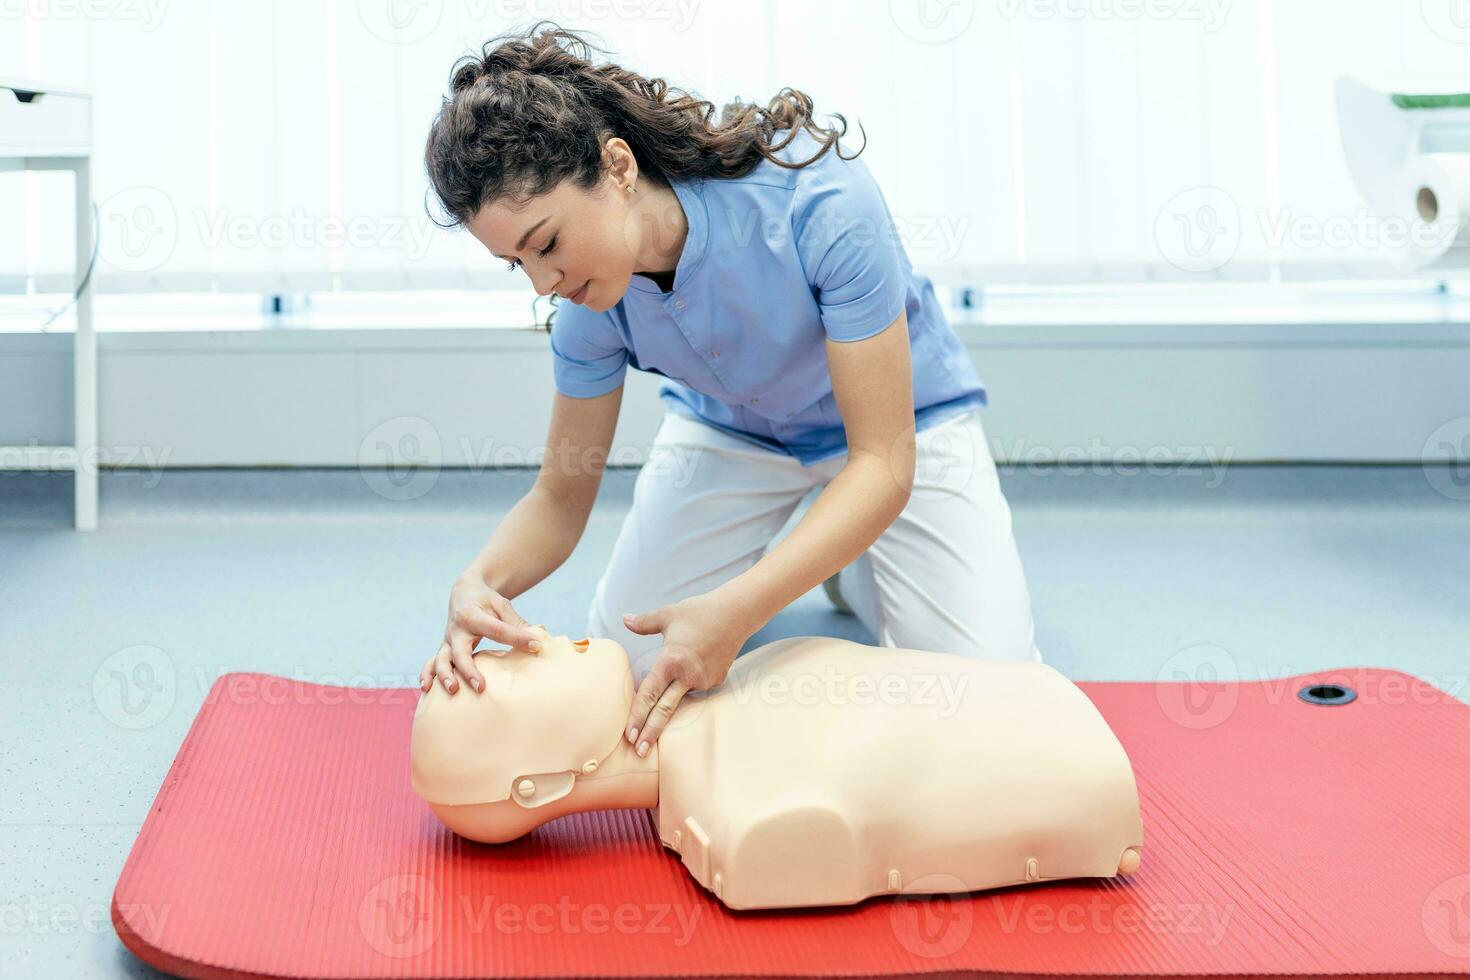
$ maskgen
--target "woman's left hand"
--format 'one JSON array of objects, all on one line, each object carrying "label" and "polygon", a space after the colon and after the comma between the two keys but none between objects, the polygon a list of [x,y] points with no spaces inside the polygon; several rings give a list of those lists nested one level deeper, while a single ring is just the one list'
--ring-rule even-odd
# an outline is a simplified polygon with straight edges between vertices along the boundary
[{"label": "woman's left hand", "polygon": [[680,701],[688,691],[706,690],[722,683],[745,641],[758,628],[743,621],[715,593],[703,593],[663,607],[651,613],[626,615],[623,622],[631,632],[641,635],[663,634],[664,641],[652,668],[639,686],[625,730],[625,737],[636,746],[638,754],[643,757],[661,734]]}]

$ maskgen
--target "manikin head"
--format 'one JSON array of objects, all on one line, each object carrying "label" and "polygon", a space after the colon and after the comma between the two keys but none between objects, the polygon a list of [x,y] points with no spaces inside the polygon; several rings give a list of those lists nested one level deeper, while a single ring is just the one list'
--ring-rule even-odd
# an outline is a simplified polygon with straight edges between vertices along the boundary
[{"label": "manikin head", "polygon": [[452,831],[480,841],[510,841],[567,809],[563,804],[578,782],[593,776],[619,747],[635,693],[626,651],[615,640],[553,636],[540,625],[531,627],[543,640],[540,654],[521,648],[475,653],[475,664],[486,680],[483,693],[464,686],[453,696],[436,684],[420,696],[412,726],[411,777],[413,789]]}]

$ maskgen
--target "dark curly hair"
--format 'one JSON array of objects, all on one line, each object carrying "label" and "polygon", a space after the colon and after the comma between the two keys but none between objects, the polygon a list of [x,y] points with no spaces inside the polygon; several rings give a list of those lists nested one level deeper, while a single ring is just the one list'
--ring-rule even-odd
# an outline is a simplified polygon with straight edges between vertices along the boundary
[{"label": "dark curly hair", "polygon": [[[519,207],[571,177],[583,189],[592,190],[601,179],[603,144],[615,135],[629,143],[642,175],[665,187],[671,177],[744,177],[764,159],[787,169],[800,169],[818,160],[835,145],[840,159],[854,159],[867,146],[865,129],[863,148],[844,158],[838,141],[847,131],[847,119],[834,112],[841,129],[816,126],[811,98],[799,90],[784,87],[764,108],[737,100],[724,106],[718,123],[711,123],[715,105],[669,85],[661,78],[647,78],[614,63],[592,64],[589,52],[607,53],[574,32],[542,20],[528,29],[507,31],[483,45],[480,54],[461,57],[451,69],[450,89],[430,127],[425,146],[425,164],[430,184],[449,220],[439,227],[459,228],[489,202],[505,200]],[[809,160],[790,164],[777,156],[805,128],[823,144]],[[773,142],[779,130],[790,130],[779,143]]]}]

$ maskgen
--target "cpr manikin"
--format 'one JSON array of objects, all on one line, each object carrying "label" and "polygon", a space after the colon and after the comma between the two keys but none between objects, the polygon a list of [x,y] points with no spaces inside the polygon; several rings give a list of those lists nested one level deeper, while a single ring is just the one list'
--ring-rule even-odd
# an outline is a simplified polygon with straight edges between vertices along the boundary
[{"label": "cpr manikin", "polygon": [[956,892],[1075,877],[1110,877],[1135,871],[1141,859],[1142,829],[1133,771],[1120,743],[1085,694],[1048,664],[997,662],[941,653],[870,646],[825,636],[774,641],[738,657],[721,686],[685,695],[659,738],[641,759],[622,735],[635,693],[627,653],[612,639],[555,637],[536,625],[543,649],[475,654],[486,688],[478,694],[464,684],[453,696],[436,684],[420,697],[412,728],[412,786],[449,830],[486,844],[510,841],[567,812],[612,808],[656,808],[659,835],[694,877],[731,909],[853,904],[876,894]]}]

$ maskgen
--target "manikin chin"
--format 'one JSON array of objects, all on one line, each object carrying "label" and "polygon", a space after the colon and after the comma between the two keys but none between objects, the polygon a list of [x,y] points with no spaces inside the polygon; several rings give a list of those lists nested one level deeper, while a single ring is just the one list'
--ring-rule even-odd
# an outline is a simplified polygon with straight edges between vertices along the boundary
[{"label": "manikin chin", "polygon": [[486,690],[477,694],[465,684],[452,696],[436,684],[420,698],[412,727],[412,786],[444,825],[465,838],[490,844],[516,840],[543,823],[572,812],[613,808],[653,808],[661,840],[697,880],[731,909],[847,905],[876,894],[959,892],[1059,879],[1126,875],[1140,867],[1142,831],[1135,779],[1123,748],[1087,695],[1053,668],[1038,662],[987,661],[948,653],[877,647],[829,637],[796,637],[769,643],[738,658],[721,686],[685,696],[645,758],[622,737],[635,693],[627,651],[611,639],[555,637],[536,625],[543,649],[476,653]]}]

